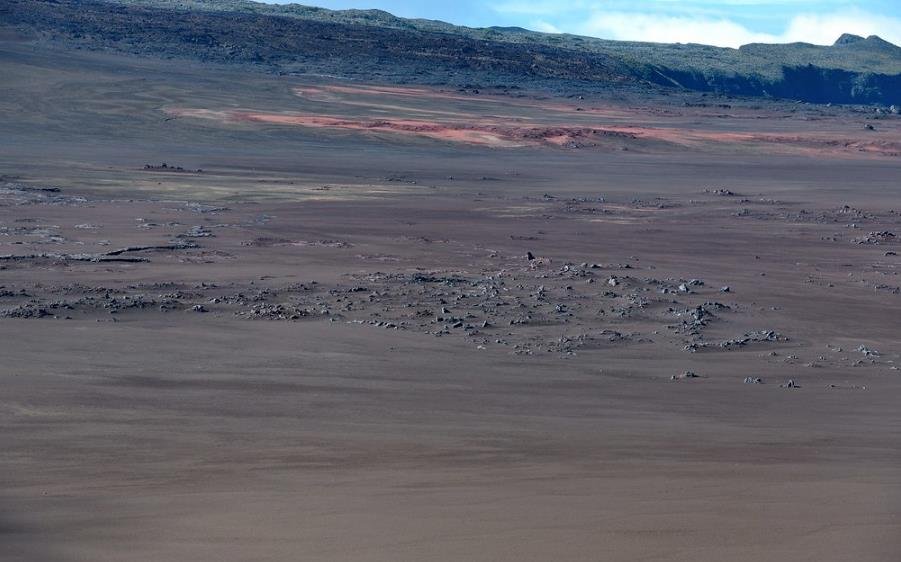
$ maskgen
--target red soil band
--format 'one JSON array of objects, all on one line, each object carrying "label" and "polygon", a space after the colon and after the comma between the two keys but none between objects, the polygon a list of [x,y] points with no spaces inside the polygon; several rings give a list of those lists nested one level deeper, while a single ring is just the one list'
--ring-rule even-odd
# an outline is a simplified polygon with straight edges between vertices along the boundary
[{"label": "red soil band", "polygon": [[171,116],[210,119],[222,122],[243,123],[254,123],[407,135],[479,146],[506,148],[534,146],[625,146],[636,141],[644,141],[643,147],[649,142],[676,147],[695,149],[716,145],[750,145],[765,146],[769,151],[811,155],[834,154],[853,154],[867,156],[898,156],[901,152],[901,142],[889,139],[843,138],[839,139],[823,134],[732,133],[694,129],[660,128],[636,126],[552,126],[528,124],[511,125],[476,118],[479,122],[441,122],[418,119],[350,119],[324,115],[301,113],[274,113],[249,110],[229,110],[217,111],[202,109],[170,108],[165,111]]}]

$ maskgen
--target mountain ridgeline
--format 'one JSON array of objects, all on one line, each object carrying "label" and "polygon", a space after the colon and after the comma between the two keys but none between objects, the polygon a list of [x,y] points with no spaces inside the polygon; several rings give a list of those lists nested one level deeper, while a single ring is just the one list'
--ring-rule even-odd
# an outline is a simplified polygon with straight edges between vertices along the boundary
[{"label": "mountain ridgeline", "polygon": [[0,6],[0,30],[28,40],[52,42],[75,48],[115,51],[150,56],[256,66],[269,71],[287,73],[324,73],[384,82],[555,88],[669,88],[745,96],[764,96],[820,103],[901,104],[901,48],[874,36],[866,38],[845,34],[829,47],[800,43],[778,45],[752,44],[733,49],[691,44],[667,44],[615,41],[564,34],[544,34],[517,28],[467,28],[429,20],[406,20],[378,10],[334,11],[298,5],[273,5],[237,0],[5,0]]}]

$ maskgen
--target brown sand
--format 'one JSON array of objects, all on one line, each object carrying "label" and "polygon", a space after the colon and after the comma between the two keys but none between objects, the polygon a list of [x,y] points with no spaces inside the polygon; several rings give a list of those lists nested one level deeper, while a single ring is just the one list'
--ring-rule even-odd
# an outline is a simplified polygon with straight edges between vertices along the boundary
[{"label": "brown sand", "polygon": [[[852,109],[736,106],[733,117],[654,99],[617,108],[637,116],[629,137],[610,137],[609,144],[562,151],[565,133],[517,148],[408,134],[366,134],[322,118],[365,124],[374,118],[362,106],[298,107],[297,80],[95,54],[45,53],[12,45],[0,50],[0,66],[9,82],[0,131],[0,424],[0,560],[293,560],[491,560],[892,561],[901,549],[901,464],[898,405],[901,394],[901,260],[900,161],[883,150],[862,155],[843,140],[864,138],[862,117]],[[420,89],[352,88],[381,104],[477,115],[472,99],[429,99]],[[300,127],[228,118],[253,99],[253,115],[300,115],[328,125]],[[494,96],[497,113],[548,126],[559,118]],[[211,108],[217,119],[165,118],[163,107]],[[882,120],[871,141],[893,143],[898,121]],[[789,154],[768,135],[796,139]],[[391,116],[406,124],[424,121],[413,114]],[[644,131],[676,135],[651,143]],[[680,148],[677,133],[698,143]],[[584,105],[617,106],[600,98]]]}]

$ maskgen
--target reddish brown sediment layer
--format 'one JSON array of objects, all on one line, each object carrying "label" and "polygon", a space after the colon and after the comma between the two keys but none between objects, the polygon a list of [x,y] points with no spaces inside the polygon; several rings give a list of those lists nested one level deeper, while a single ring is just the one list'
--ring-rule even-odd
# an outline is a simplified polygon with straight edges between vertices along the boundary
[{"label": "reddish brown sediment layer", "polygon": [[588,124],[580,125],[551,125],[525,121],[510,123],[478,118],[441,121],[398,117],[381,119],[340,117],[302,112],[263,112],[250,109],[216,110],[193,108],[167,108],[166,113],[171,116],[208,119],[229,123],[253,123],[416,136],[449,142],[499,148],[546,146],[574,147],[611,146],[628,147],[632,140],[637,148],[668,145],[672,148],[683,148],[721,150],[729,147],[738,148],[744,145],[776,153],[875,156],[897,157],[901,152],[901,142],[893,138],[867,139],[864,134],[837,138],[829,133],[804,133],[730,132],[685,128]]}]

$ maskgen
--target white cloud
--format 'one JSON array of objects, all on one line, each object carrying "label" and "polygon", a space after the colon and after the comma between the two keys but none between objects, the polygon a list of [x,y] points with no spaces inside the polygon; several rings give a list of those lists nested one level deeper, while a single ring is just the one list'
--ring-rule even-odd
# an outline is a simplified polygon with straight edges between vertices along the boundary
[{"label": "white cloud", "polygon": [[[782,43],[799,41],[817,44],[832,44],[843,32],[864,36],[877,35],[896,44],[901,44],[901,18],[874,13],[851,7],[839,0],[721,0],[714,2],[703,0],[647,0],[643,2],[632,0],[493,0],[492,10],[505,16],[530,20],[529,28],[553,33],[566,32],[612,39],[675,43],[700,43],[734,48],[751,42]],[[782,28],[773,25],[779,18],[784,22]]]},{"label": "white cloud", "polygon": [[734,47],[753,42],[782,43],[799,41],[817,44],[831,44],[843,33],[852,33],[863,36],[876,35],[896,44],[901,43],[901,19],[877,15],[855,9],[823,14],[800,14],[792,17],[783,33],[775,34],[755,32],[743,25],[727,18],[718,18],[662,15],[628,12],[594,12],[585,23],[577,25],[575,29],[565,31],[610,39],[676,43],[698,43],[726,47]]},{"label": "white cloud", "polygon": [[878,15],[855,9],[832,13],[822,14],[804,14],[794,17],[781,37],[781,41],[789,42],[794,41],[803,41],[818,44],[831,44],[843,33],[850,33],[862,36],[877,35],[884,39],[897,45],[901,43],[901,18],[896,18]]},{"label": "white cloud", "polygon": [[536,20],[531,23],[528,27],[529,29],[540,32],[558,34],[563,32],[551,23],[541,20]]},{"label": "white cloud", "polygon": [[646,41],[668,43],[701,43],[710,45],[734,47],[753,42],[771,42],[774,36],[753,32],[741,25],[726,19],[695,18],[678,16],[666,16],[621,12],[611,13],[596,13],[577,31],[582,34],[612,39]]}]

